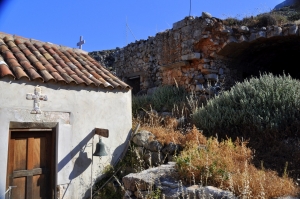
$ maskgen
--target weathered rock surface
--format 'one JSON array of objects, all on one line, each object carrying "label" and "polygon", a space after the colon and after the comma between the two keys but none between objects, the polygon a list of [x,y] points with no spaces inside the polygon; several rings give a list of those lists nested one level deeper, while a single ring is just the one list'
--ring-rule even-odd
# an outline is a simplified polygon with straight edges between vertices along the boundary
[{"label": "weathered rock surface", "polygon": [[212,18],[212,15],[210,13],[206,12],[202,12],[202,17],[207,18]]},{"label": "weathered rock surface", "polygon": [[156,140],[151,140],[153,141],[147,142],[146,143],[144,147],[149,150],[155,152],[157,152],[161,150],[163,146],[161,143]]},{"label": "weathered rock surface", "polygon": [[167,145],[167,146],[162,149],[162,153],[166,154],[173,155],[176,153],[174,152],[179,152],[181,149],[180,145],[176,144],[175,144],[172,142]]},{"label": "weathered rock surface", "polygon": [[147,164],[151,166],[157,166],[163,163],[165,158],[163,154],[159,152],[155,152],[147,151],[144,156],[145,157],[143,157]]},{"label": "weathered rock surface", "polygon": [[136,145],[143,147],[148,144],[149,139],[152,139],[156,137],[150,132],[145,130],[142,130],[140,131],[136,134],[134,136],[132,140]]},{"label": "weathered rock surface", "polygon": [[166,199],[188,198],[203,199],[209,199],[213,198],[220,199],[233,199],[237,198],[231,192],[222,190],[211,186],[205,186],[205,187],[197,185],[189,186],[187,187],[182,184],[180,180],[177,179],[177,174],[174,162],[169,162],[169,164],[145,170],[140,173],[130,174],[126,176],[122,179],[127,196],[124,196],[124,198],[129,198],[128,194],[132,194],[131,196],[138,198],[145,198],[152,193],[152,191],[159,189],[161,190],[162,197]]},{"label": "weathered rock surface", "polygon": [[[208,82],[215,83],[215,82],[224,81],[224,87],[229,89],[243,74],[242,70],[238,72],[233,66],[235,56],[245,50],[247,46],[264,41],[270,38],[274,39],[280,37],[294,37],[299,36],[299,25],[296,24],[274,25],[266,27],[249,27],[244,25],[228,26],[221,20],[213,17],[208,12],[203,12],[201,17],[187,17],[173,24],[173,28],[162,32],[157,33],[154,37],[150,37],[146,40],[140,40],[130,44],[121,49],[117,49],[108,51],[93,52],[89,54],[106,67],[116,71],[116,75],[129,84],[133,78],[138,78],[139,82],[131,84],[140,84],[133,88],[140,88],[141,93],[153,94],[157,86],[164,85],[178,85],[193,93],[198,96],[205,94],[209,97],[210,93],[203,93],[200,84],[206,89],[208,89]],[[291,0],[287,0],[283,5],[290,4]],[[222,67],[221,75],[219,72]]]},{"label": "weathered rock surface", "polygon": [[154,185],[155,186],[159,186],[161,180],[162,182],[168,175],[172,176],[172,175],[176,174],[174,166],[176,164],[170,163],[172,164],[163,165],[145,170],[139,173],[132,173],[124,177],[123,177],[122,181],[125,189],[134,192],[138,190],[142,191],[153,190]]}]

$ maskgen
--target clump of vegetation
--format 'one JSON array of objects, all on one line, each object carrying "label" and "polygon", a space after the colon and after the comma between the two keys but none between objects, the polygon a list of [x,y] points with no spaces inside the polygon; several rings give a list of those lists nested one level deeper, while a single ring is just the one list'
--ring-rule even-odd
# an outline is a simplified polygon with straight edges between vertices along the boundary
[{"label": "clump of vegetation", "polygon": [[174,106],[183,102],[186,100],[187,93],[185,89],[180,87],[170,86],[161,86],[156,89],[152,95],[133,96],[132,99],[132,109],[134,116],[140,109],[148,110],[152,109],[159,110],[171,111]]},{"label": "clump of vegetation", "polygon": [[169,128],[157,125],[152,126],[148,125],[143,125],[142,124],[141,129],[149,131],[154,135],[156,140],[165,145],[166,145],[172,142],[172,143],[182,145],[180,146],[185,147],[189,142],[193,140],[197,140],[201,142],[206,139],[204,135],[203,134],[199,134],[197,130],[186,129],[185,132],[172,128]]},{"label": "clump of vegetation", "polygon": [[283,24],[289,22],[290,19],[286,16],[280,14],[274,13],[266,13],[262,14],[255,16],[246,17],[240,20],[236,18],[230,17],[224,20],[223,21],[224,24],[228,26],[247,26],[253,28],[268,27],[266,26],[278,25]]},{"label": "clump of vegetation", "polygon": [[260,15],[257,17],[257,21],[255,25],[254,23],[252,26],[261,27],[271,26],[274,25],[278,25],[277,21],[276,20],[275,16],[274,16],[271,14],[262,14],[264,15]]},{"label": "clump of vegetation", "polygon": [[233,17],[229,17],[223,20],[224,25],[231,26],[241,25],[241,20],[238,19]]},{"label": "clump of vegetation", "polygon": [[247,16],[242,19],[238,19],[237,17],[229,17],[223,20],[224,25],[231,26],[247,26],[251,28],[258,28],[275,25],[283,25],[289,23],[299,23],[298,20],[300,20],[300,2],[295,2],[297,3],[293,6],[284,7],[279,10],[273,10],[269,12],[259,14],[255,16]]},{"label": "clump of vegetation", "polygon": [[271,74],[265,74],[257,78],[252,78],[241,83],[238,83],[228,91],[224,92],[221,96],[217,96],[208,102],[206,106],[198,109],[194,112],[192,116],[194,124],[199,128],[203,130],[206,135],[211,136],[216,134],[221,138],[230,137],[234,139],[238,137],[242,137],[246,139],[250,139],[250,147],[255,148],[257,152],[256,161],[257,166],[261,160],[264,160],[268,168],[275,169],[282,173],[286,161],[290,162],[289,168],[293,170],[293,175],[300,174],[300,169],[295,165],[299,165],[300,160],[295,157],[300,154],[298,145],[300,125],[300,81],[293,79],[288,75],[279,76],[275,76]]},{"label": "clump of vegetation", "polygon": [[[193,115],[193,120],[197,127],[207,132],[208,134],[213,135],[217,133],[223,137],[227,135],[233,136],[247,136],[248,132],[244,132],[250,125],[261,132],[255,136],[263,136],[268,132],[264,130],[275,130],[271,136],[284,138],[288,136],[294,136],[295,132],[289,130],[292,124],[299,124],[300,118],[300,113],[299,109],[300,105],[300,81],[293,79],[289,75],[277,76],[270,74],[264,74],[258,78],[254,77],[241,83],[238,83],[232,87],[230,91],[226,91],[221,95],[216,97],[208,102],[207,105],[196,110]],[[247,134],[241,134],[242,132]]]},{"label": "clump of vegetation", "polygon": [[293,21],[299,20],[300,18],[300,13],[296,13],[288,17],[288,20]]},{"label": "clump of vegetation", "polygon": [[119,198],[123,198],[125,192],[124,188],[122,184],[122,178],[130,173],[135,173],[140,172],[146,169],[147,165],[146,163],[139,154],[134,143],[129,143],[125,156],[114,166],[109,165],[105,167],[103,173],[104,177],[95,183],[93,187],[93,198],[98,199],[106,199]]},{"label": "clump of vegetation", "polygon": [[[263,169],[265,168],[258,169],[251,163],[252,159],[252,151],[245,145],[248,143],[237,140],[234,142],[230,139],[224,140],[220,142],[215,138],[204,139],[200,132],[198,132],[200,139],[190,140],[180,155],[176,157],[176,162],[180,177],[188,184],[197,184],[215,186],[225,190],[231,191],[237,196],[241,198],[273,198],[288,195],[297,195],[297,188],[292,179],[285,177],[279,177],[276,172],[267,170]],[[197,131],[195,128],[191,131]]]},{"label": "clump of vegetation", "polygon": [[104,177],[96,183],[93,187],[93,198],[96,199],[103,199],[118,198],[122,198],[123,193],[121,188],[120,187],[116,187],[111,179],[113,175],[116,175],[114,168],[111,166],[107,166],[106,168],[105,166],[103,173],[104,173]]}]

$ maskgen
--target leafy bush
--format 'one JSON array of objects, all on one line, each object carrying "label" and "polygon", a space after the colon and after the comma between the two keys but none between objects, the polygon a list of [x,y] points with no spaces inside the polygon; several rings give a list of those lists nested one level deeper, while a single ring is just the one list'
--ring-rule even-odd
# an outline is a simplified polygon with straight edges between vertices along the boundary
[{"label": "leafy bush", "polygon": [[[212,100],[207,103],[207,106],[197,109],[193,115],[193,120],[196,126],[206,131],[211,134],[218,132],[219,133],[224,131],[229,134],[232,132],[236,133],[248,126],[250,125],[255,127],[260,130],[275,129],[284,131],[291,124],[300,120],[300,113],[299,109],[300,101],[300,82],[286,75],[280,76],[277,77],[271,74],[265,74],[257,78],[252,78],[241,83],[238,83],[229,91],[224,92],[222,96],[217,96]],[[280,136],[286,136],[283,131]]]},{"label": "leafy bush", "polygon": [[229,17],[223,20],[224,25],[230,26],[239,25],[240,25],[240,21],[241,22],[239,19],[231,17]]},{"label": "leafy bush", "polygon": [[297,13],[293,15],[288,17],[288,20],[293,21],[299,20],[300,18],[300,13]]},{"label": "leafy bush", "polygon": [[180,87],[168,86],[161,86],[156,89],[152,95],[133,96],[132,101],[132,110],[135,115],[139,109],[151,110],[149,109],[152,108],[159,111],[162,110],[166,110],[171,111],[174,106],[175,105],[180,103],[186,100],[187,93],[185,89]]},{"label": "leafy bush", "polygon": [[[300,173],[296,163],[300,163],[299,159],[293,157],[298,156],[300,152],[295,144],[299,138],[300,122],[300,83],[297,79],[292,79],[289,75],[277,76],[270,74],[265,74],[257,78],[252,78],[241,83],[237,83],[230,91],[227,91],[208,102],[206,106],[198,109],[192,115],[193,121],[197,127],[203,130],[205,134],[210,135],[218,134],[219,138],[232,137],[230,138],[242,137],[250,140],[250,146],[256,149],[256,153],[257,165],[262,160],[264,160],[268,168],[276,169],[281,173],[286,161],[291,162],[291,168],[295,173]],[[289,140],[290,138],[291,142],[283,142],[283,140]]]},{"label": "leafy bush", "polygon": [[256,25],[256,26],[260,27],[264,27],[268,26],[277,25],[277,22],[274,16],[270,14],[265,14],[258,16],[258,21]]},{"label": "leafy bush", "polygon": [[132,110],[133,114],[136,114],[138,110],[144,108],[142,109],[146,109],[148,110],[150,106],[151,102],[151,96],[149,95],[143,95],[139,96],[132,96]]}]

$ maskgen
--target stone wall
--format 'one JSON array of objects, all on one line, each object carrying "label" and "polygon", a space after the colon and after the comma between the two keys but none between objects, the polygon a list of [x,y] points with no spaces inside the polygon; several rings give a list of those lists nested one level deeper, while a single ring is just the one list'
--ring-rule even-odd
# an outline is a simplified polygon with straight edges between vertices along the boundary
[{"label": "stone wall", "polygon": [[[130,78],[135,77],[140,77],[140,90],[146,90],[156,86],[176,83],[181,86],[185,87],[188,91],[201,92],[202,85],[207,83],[207,79],[216,83],[219,74],[221,79],[227,71],[223,66],[222,60],[215,61],[211,58],[207,58],[216,48],[218,44],[207,41],[199,44],[199,40],[208,38],[209,30],[214,26],[219,24],[220,20],[212,17],[208,14],[204,13],[202,17],[188,17],[178,22],[174,23],[172,29],[157,33],[155,37],[150,37],[146,40],[141,40],[130,44],[116,52],[111,53],[114,57],[115,61],[113,65],[117,75],[126,81]],[[97,60],[103,60],[103,58],[95,57],[96,51],[89,54]],[[199,49],[205,44],[205,49]]]},{"label": "stone wall", "polygon": [[[156,34],[155,37],[150,37],[146,40],[137,41],[128,45],[121,49],[110,51],[109,56],[114,57],[113,69],[118,77],[122,78],[126,82],[130,85],[131,79],[138,79],[138,87],[132,87],[146,91],[150,88],[162,85],[172,85],[177,84],[196,94],[210,94],[209,84],[218,86],[223,82],[225,88],[229,88],[237,81],[243,80],[244,66],[250,65],[247,63],[237,64],[240,57],[243,57],[245,52],[249,54],[249,49],[263,48],[262,43],[268,41],[270,45],[280,40],[283,36],[292,39],[299,35],[299,27],[295,24],[287,24],[280,26],[274,26],[250,28],[246,26],[225,26],[222,20],[213,17],[208,13],[203,12],[201,17],[187,17],[180,21],[173,24],[173,28]],[[92,51],[91,55],[96,54]]]}]

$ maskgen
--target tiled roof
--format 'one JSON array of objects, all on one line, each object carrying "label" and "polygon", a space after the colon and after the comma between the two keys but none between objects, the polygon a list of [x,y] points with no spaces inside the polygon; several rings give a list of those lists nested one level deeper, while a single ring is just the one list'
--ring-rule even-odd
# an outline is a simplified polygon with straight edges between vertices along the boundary
[{"label": "tiled roof", "polygon": [[31,39],[5,34],[0,32],[0,78],[7,76],[11,76],[16,80],[25,78],[31,81],[54,82],[62,82],[68,84],[74,83],[77,85],[84,84],[88,86],[95,86],[113,89],[115,88],[130,89],[128,85],[112,74],[91,57],[85,52],[81,50],[64,47]]}]

